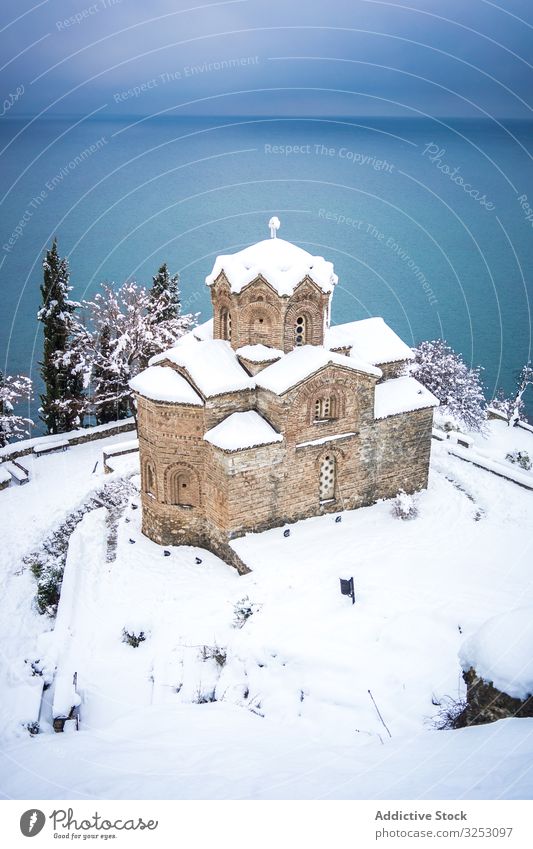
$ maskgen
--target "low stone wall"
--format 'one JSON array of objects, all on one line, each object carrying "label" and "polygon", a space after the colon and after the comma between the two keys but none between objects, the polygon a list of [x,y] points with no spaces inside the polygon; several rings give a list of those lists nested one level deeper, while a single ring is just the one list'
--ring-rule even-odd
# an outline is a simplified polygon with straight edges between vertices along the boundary
[{"label": "low stone wall", "polygon": [[48,435],[34,438],[11,444],[0,450],[0,461],[16,459],[33,454],[33,449],[36,444],[65,440],[73,446],[137,430],[135,420],[131,418],[118,422],[112,426],[104,429],[98,426],[81,429],[63,434]]},{"label": "low stone wall", "polygon": [[523,718],[528,717],[533,717],[533,695],[528,696],[525,700],[514,698],[494,687],[492,683],[485,681],[479,677],[474,669],[470,669],[462,674],[467,686],[467,705],[465,717],[467,725],[476,725],[490,723],[504,718],[515,717]]}]

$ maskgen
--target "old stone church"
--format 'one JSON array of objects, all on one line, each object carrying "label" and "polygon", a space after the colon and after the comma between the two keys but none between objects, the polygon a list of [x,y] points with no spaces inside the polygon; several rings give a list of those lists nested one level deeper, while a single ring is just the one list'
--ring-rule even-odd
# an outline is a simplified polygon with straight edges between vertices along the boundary
[{"label": "old stone church", "polygon": [[137,397],[143,519],[143,533],[159,544],[192,544],[206,547],[230,559],[228,540],[249,531],[258,531],[319,514],[352,509],[394,496],[400,488],[410,493],[427,486],[433,410],[438,400],[412,377],[402,375],[413,352],[380,317],[330,326],[331,299],[337,279],[331,263],[275,236],[279,221],[271,219],[271,237],[234,254],[219,256],[206,282],[211,292],[213,319],[181,338],[175,347],[153,358],[148,368],[130,382]]}]

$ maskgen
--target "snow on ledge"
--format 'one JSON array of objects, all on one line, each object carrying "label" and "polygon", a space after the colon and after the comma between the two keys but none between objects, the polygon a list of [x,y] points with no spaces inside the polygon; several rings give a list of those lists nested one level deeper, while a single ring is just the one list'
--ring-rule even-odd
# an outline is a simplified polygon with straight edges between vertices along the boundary
[{"label": "snow on ledge", "polygon": [[359,360],[329,351],[320,346],[305,345],[294,349],[278,361],[266,368],[255,377],[257,385],[280,395],[323,367],[331,364],[380,377],[382,373],[380,369]]},{"label": "snow on ledge", "polygon": [[333,436],[328,436],[309,441],[295,444],[295,448],[298,449],[311,446],[316,446],[358,435],[358,432],[346,432],[346,433],[331,435]]},{"label": "snow on ledge", "polygon": [[235,451],[283,441],[283,436],[279,433],[263,418],[255,410],[245,412],[237,412],[230,415],[219,424],[205,433],[204,439],[213,445],[225,451]]},{"label": "snow on ledge", "polygon": [[514,698],[522,700],[533,694],[533,607],[521,607],[487,620],[476,633],[463,644],[459,656],[463,670],[474,669],[477,675],[487,682],[492,683],[494,687]]},{"label": "snow on ledge", "polygon": [[130,380],[130,387],[136,392],[143,396],[152,400],[170,403],[179,403],[199,406],[203,406],[203,401],[189,383],[171,367],[157,366],[151,366]]},{"label": "snow on ledge", "polygon": [[400,377],[385,381],[375,386],[374,419],[381,419],[391,416],[420,409],[439,406],[439,400],[413,377]]},{"label": "snow on ledge", "polygon": [[232,289],[236,294],[260,275],[282,296],[290,296],[298,285],[308,276],[324,293],[331,293],[338,280],[333,268],[333,264],[320,256],[314,256],[296,245],[279,238],[271,238],[252,245],[234,254],[217,256],[211,275],[206,278],[206,285],[211,286],[223,271]]},{"label": "snow on ledge", "polygon": [[257,363],[272,362],[282,358],[285,354],[282,350],[273,348],[262,344],[257,344],[253,345],[246,345],[236,350],[237,356],[244,358],[251,362]]}]

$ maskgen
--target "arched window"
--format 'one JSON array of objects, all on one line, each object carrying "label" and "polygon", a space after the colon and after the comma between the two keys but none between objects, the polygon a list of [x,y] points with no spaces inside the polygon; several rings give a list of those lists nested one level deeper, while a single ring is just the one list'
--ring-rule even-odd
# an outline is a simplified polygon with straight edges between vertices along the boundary
[{"label": "arched window", "polygon": [[151,496],[155,498],[156,494],[155,489],[155,475],[154,468],[151,462],[146,462],[144,469],[145,474],[144,476],[145,480],[145,484],[144,488],[146,493]]},{"label": "arched window", "polygon": [[295,345],[300,346],[305,345],[307,341],[307,318],[303,315],[299,315],[296,319],[294,327],[295,339]]},{"label": "arched window", "polygon": [[336,469],[336,460],[334,454],[326,454],[322,459],[320,464],[319,483],[319,498],[321,502],[335,499]]},{"label": "arched window", "polygon": [[174,468],[167,476],[167,502],[170,504],[185,507],[196,507],[199,503],[199,486],[197,477],[194,472],[185,468]]},{"label": "arched window", "polygon": [[331,420],[337,418],[336,399],[334,396],[324,396],[316,399],[314,405],[314,420],[317,421]]},{"label": "arched window", "polygon": [[231,315],[228,309],[223,309],[220,314],[220,319],[221,335],[224,340],[231,341],[231,334],[232,330]]}]

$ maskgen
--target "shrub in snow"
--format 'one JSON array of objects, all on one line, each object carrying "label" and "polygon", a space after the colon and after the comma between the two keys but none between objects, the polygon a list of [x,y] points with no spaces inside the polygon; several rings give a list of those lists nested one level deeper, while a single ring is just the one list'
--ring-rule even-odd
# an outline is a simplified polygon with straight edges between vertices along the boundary
[{"label": "shrub in snow", "polygon": [[145,641],[147,637],[144,631],[142,630],[135,631],[124,628],[122,632],[122,641],[133,647],[138,647],[141,643]]},{"label": "shrub in snow", "polygon": [[467,713],[468,705],[465,699],[454,699],[448,696],[446,696],[439,700],[433,700],[433,704],[441,708],[431,720],[432,726],[437,730],[446,730],[464,728],[467,724]]},{"label": "shrub in snow", "polygon": [[207,691],[203,691],[199,684],[193,703],[201,704],[212,703],[217,701],[215,691],[214,689]]},{"label": "shrub in snow", "polygon": [[223,667],[225,665],[227,658],[227,650],[215,644],[212,646],[203,645],[201,655],[203,662],[213,658],[219,667]]},{"label": "shrub in snow", "polygon": [[526,451],[514,450],[506,455],[506,460],[514,464],[518,465],[523,469],[528,471],[532,469],[533,464],[531,459]]},{"label": "shrub in snow", "polygon": [[63,569],[53,569],[46,571],[43,564],[44,576],[42,573],[38,580],[38,584],[36,596],[36,602],[40,613],[54,616],[56,612],[60,597],[63,572]]},{"label": "shrub in snow", "polygon": [[412,373],[422,384],[438,398],[441,404],[440,414],[447,414],[467,428],[474,431],[482,431],[486,418],[486,403],[480,379],[480,368],[472,369],[467,366],[460,354],[458,354],[442,340],[422,342],[414,351],[415,357]]},{"label": "shrub in snow", "polygon": [[250,601],[249,597],[247,596],[237,602],[234,607],[234,612],[233,627],[240,629],[259,607]]},{"label": "shrub in snow", "polygon": [[413,519],[418,516],[418,506],[414,496],[406,493],[404,490],[400,490],[394,500],[392,511],[395,517],[405,520]]},{"label": "shrub in snow", "polygon": [[25,726],[29,732],[30,736],[35,736],[39,734],[40,732],[40,727],[39,722],[35,721],[31,722],[29,722],[25,724]]}]

